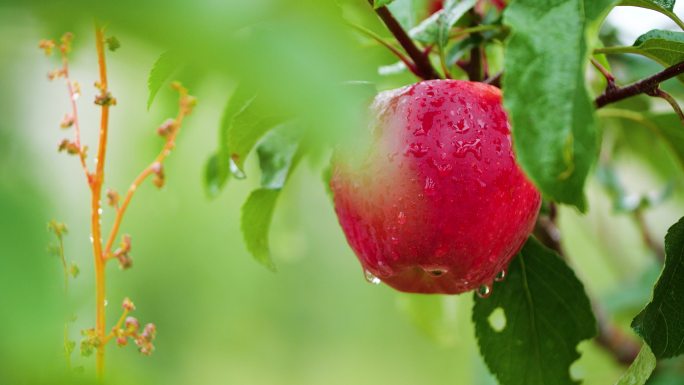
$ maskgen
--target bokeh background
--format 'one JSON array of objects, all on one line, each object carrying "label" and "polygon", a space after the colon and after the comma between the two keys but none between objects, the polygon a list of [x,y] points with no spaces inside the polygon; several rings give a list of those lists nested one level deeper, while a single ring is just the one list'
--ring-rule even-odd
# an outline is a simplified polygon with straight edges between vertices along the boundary
[{"label": "bokeh background", "polygon": [[[57,38],[67,30],[77,36],[71,62],[73,78],[81,82],[83,93],[79,103],[84,138],[94,155],[98,110],[92,104],[97,67],[92,29],[94,18],[108,22],[108,31],[122,42],[122,48],[109,55],[110,88],[119,101],[112,111],[106,185],[123,192],[134,177],[156,154],[163,143],[154,130],[166,117],[174,115],[174,94],[165,86],[148,112],[147,74],[160,54],[172,48],[183,52],[189,64],[176,74],[200,100],[195,112],[186,122],[175,150],[166,164],[167,184],[160,192],[148,182],[138,190],[121,230],[133,235],[134,268],[121,272],[113,262],[108,268],[108,325],[115,323],[124,296],[134,299],[138,319],[158,325],[157,351],[150,357],[142,357],[133,348],[107,347],[107,382],[113,384],[477,384],[496,384],[479,357],[470,320],[471,296],[408,296],[367,282],[338,225],[321,176],[327,154],[308,160],[296,171],[278,203],[271,234],[271,249],[279,271],[274,274],[255,262],[246,251],[239,228],[240,205],[259,181],[255,158],[248,159],[246,181],[232,180],[217,199],[208,199],[202,180],[204,163],[217,146],[218,129],[224,105],[238,80],[256,81],[293,108],[321,124],[340,129],[352,123],[344,120],[344,108],[335,108],[335,93],[321,92],[339,80],[368,80],[384,89],[411,83],[410,75],[378,76],[377,66],[394,62],[383,50],[344,28],[335,2],[270,0],[236,1],[115,2],[94,6],[85,2],[0,2],[0,384],[87,383],[93,376],[94,359],[72,354],[73,366],[83,368],[82,373],[67,373],[62,345],[65,319],[77,316],[69,326],[70,338],[80,340],[79,331],[94,325],[93,267],[89,238],[89,194],[76,159],[56,152],[57,144],[65,135],[58,126],[69,105],[63,81],[48,82],[45,74],[59,64],[36,48],[40,38]],[[627,332],[629,320],[646,302],[659,270],[630,216],[613,212],[610,197],[594,178],[588,186],[591,209],[587,217],[565,208],[560,215],[562,235],[572,264],[592,295],[601,300]],[[642,127],[607,119],[606,132],[617,142],[616,164],[628,191],[638,195],[673,186],[668,200],[646,211],[646,221],[657,240],[684,211],[681,168],[672,153]],[[603,34],[629,45],[635,36],[650,29],[671,27],[663,16],[640,9],[613,11]],[[590,384],[612,384],[624,369],[592,342],[581,343],[582,358],[572,367],[572,374]],[[60,262],[45,251],[53,236],[45,228],[51,218],[67,223],[66,255],[82,269],[65,297]],[[276,21],[275,30],[247,48],[228,42],[228,36],[250,24]],[[341,1],[344,14],[385,35],[364,1]],[[656,64],[629,58],[614,65],[625,81],[658,70]],[[674,370],[653,381],[659,384],[684,383]],[[104,224],[111,223],[113,211],[105,209]],[[672,82],[669,89],[679,96],[682,87]],[[655,103],[645,98],[634,103]]]}]

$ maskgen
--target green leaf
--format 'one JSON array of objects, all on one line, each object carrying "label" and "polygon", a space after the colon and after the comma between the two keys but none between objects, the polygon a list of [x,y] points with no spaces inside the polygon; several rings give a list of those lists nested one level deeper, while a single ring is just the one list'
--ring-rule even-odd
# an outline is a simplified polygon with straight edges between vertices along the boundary
[{"label": "green leaf", "polygon": [[291,172],[296,166],[301,158],[302,152],[298,141],[292,134],[292,130],[286,130],[287,126],[282,129],[273,131],[266,137],[257,150],[259,155],[260,167],[262,171],[261,187],[251,193],[242,208],[241,228],[248,251],[253,255],[256,260],[271,270],[275,270],[275,266],[271,258],[268,236],[273,214],[278,197]]},{"label": "green leaf", "polygon": [[148,76],[148,86],[149,94],[147,104],[147,109],[149,110],[159,90],[165,82],[178,68],[182,66],[183,62],[180,56],[173,51],[167,51],[161,55],[154,64]]},{"label": "green leaf", "polygon": [[252,192],[242,207],[241,228],[247,249],[254,257],[257,261],[272,270],[275,270],[275,266],[271,258],[268,238],[268,234],[276,202],[280,191],[261,188]]},{"label": "green leaf", "polygon": [[[678,115],[674,113],[643,113],[629,109],[617,108],[612,108],[604,108],[599,111],[600,116],[604,118],[617,118],[624,119],[635,122],[649,130],[651,135],[652,134],[665,144],[666,148],[671,152],[679,166],[684,170],[684,126]],[[645,150],[647,154],[653,150],[651,147]],[[633,137],[636,135],[632,132],[627,134]],[[649,159],[654,158],[651,155]]]},{"label": "green leaf", "polygon": [[217,196],[230,178],[229,166],[230,158],[223,151],[218,151],[210,156],[205,166],[204,179],[204,184],[207,195],[211,198],[213,198]]},{"label": "green leaf", "polygon": [[675,22],[680,28],[684,28],[684,24],[678,16],[673,12],[675,3],[675,0],[622,0],[619,5],[624,6],[632,6],[644,8],[653,10],[661,13],[667,16]]},{"label": "green leaf", "polygon": [[394,1],[395,0],[375,0],[374,3],[374,9],[377,9],[388,5]]},{"label": "green leaf", "polygon": [[616,385],[643,385],[648,380],[656,366],[656,359],[648,345],[643,345],[635,361],[630,366],[626,372],[621,376]]},{"label": "green leaf", "polygon": [[522,167],[547,198],[560,202],[574,205],[582,211],[586,210],[586,202],[583,189],[589,170],[597,155],[597,138],[593,103],[585,86],[584,76],[590,50],[595,42],[588,40],[588,36],[596,36],[601,22],[615,1],[611,0],[557,0],[553,1],[519,0],[508,5],[504,15],[504,21],[511,29],[510,37],[507,41],[504,65],[504,103],[510,113],[516,156]]},{"label": "green leaf", "polygon": [[684,353],[684,220],[684,216],[668,230],[665,239],[666,260],[663,271],[654,288],[652,300],[632,321],[632,327],[647,343],[657,358],[670,358]]},{"label": "green leaf", "polygon": [[261,172],[261,186],[268,189],[279,190],[284,186],[294,163],[298,161],[297,152],[300,146],[292,130],[289,126],[279,130],[272,131],[258,147],[257,150]]},{"label": "green leaf", "polygon": [[270,130],[279,124],[284,122],[287,119],[282,115],[277,113],[262,96],[255,96],[250,99],[243,99],[244,104],[242,108],[236,111],[227,127],[226,138],[226,145],[230,155],[232,169],[233,173],[237,176],[244,174],[243,167],[245,159],[259,140]]},{"label": "green leaf", "polygon": [[409,30],[414,27],[416,19],[416,14],[422,11],[425,6],[422,1],[412,0],[394,0],[387,6],[393,15],[404,29]]},{"label": "green leaf", "polygon": [[443,9],[435,13],[426,19],[413,29],[409,33],[411,37],[420,42],[426,44],[436,44],[442,48],[446,46],[449,40],[449,34],[452,28],[460,18],[464,16],[469,10],[475,6],[476,0],[447,0],[444,5]]},{"label": "green leaf", "polygon": [[683,168],[684,168],[684,126],[678,115],[674,113],[661,113],[659,114],[647,114],[646,119],[654,124],[650,126],[654,131],[668,146],[672,151]]},{"label": "green leaf", "polygon": [[[642,35],[634,42],[632,47],[627,48],[623,51],[645,56],[653,60],[666,67],[676,64],[684,60],[684,32],[678,32],[662,30],[652,30]],[[678,76],[679,81],[684,81],[684,76]]]},{"label": "green leaf", "polygon": [[623,6],[633,6],[645,8],[654,10],[658,11],[663,10],[673,11],[675,3],[675,0],[624,0],[618,5]]},{"label": "green leaf", "polygon": [[576,347],[580,341],[593,337],[597,332],[595,319],[583,286],[574,273],[555,253],[541,245],[536,239],[530,237],[519,255],[510,263],[505,281],[494,284],[490,298],[480,298],[476,296],[473,311],[473,320],[481,354],[490,370],[498,379],[501,385],[568,385],[577,383],[570,376],[569,368],[579,357]]}]

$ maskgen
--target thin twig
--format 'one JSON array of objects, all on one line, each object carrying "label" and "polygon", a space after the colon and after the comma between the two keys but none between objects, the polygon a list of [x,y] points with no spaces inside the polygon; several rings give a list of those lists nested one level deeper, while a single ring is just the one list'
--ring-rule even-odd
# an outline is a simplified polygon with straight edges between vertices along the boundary
[{"label": "thin twig", "polygon": [[[109,116],[109,103],[101,104],[101,119],[96,169],[90,185],[91,191],[91,233],[95,264],[96,298],[96,331],[98,338],[104,339],[106,332],[106,306],[105,261],[102,248],[101,225],[100,221],[101,215],[101,192],[104,179],[104,169],[106,152]],[[96,24],[95,28],[96,36],[96,46],[100,78],[98,87],[103,98],[107,96],[107,77],[104,44],[105,45],[104,28]],[[96,359],[96,370],[97,376],[101,381],[104,377],[105,363],[104,359],[105,353],[105,347],[103,343],[97,346]]]},{"label": "thin twig", "polygon": [[85,161],[85,149],[81,144],[80,125],[78,117],[78,112],[76,100],[81,96],[76,91],[73,83],[70,77],[68,58],[67,52],[62,51],[63,72],[69,95],[69,98],[72,110],[71,117],[74,128],[74,143],[78,149],[79,153],[78,156],[80,160],[80,163],[89,184],[91,183],[91,176]]},{"label": "thin twig", "polygon": [[590,60],[592,64],[605,78],[607,82],[607,88],[614,89],[617,87],[615,82],[615,78],[610,71],[607,70],[599,61],[594,58],[591,58]]},{"label": "thin twig", "polygon": [[633,216],[639,228],[644,244],[650,249],[661,264],[665,262],[665,251],[661,243],[656,240],[652,235],[649,229],[647,224],[643,213],[643,209],[639,208],[633,212]]},{"label": "thin twig", "polygon": [[677,102],[674,97],[665,91],[658,87],[651,93],[649,93],[650,96],[659,97],[665,100],[673,108],[684,125],[684,114],[681,108]]},{"label": "thin twig", "polygon": [[684,60],[659,72],[649,77],[623,87],[617,87],[612,89],[608,88],[601,95],[595,99],[595,104],[598,109],[606,105],[620,101],[639,94],[648,94],[653,92],[658,88],[660,83],[684,73]]},{"label": "thin twig", "polygon": [[168,157],[175,146],[175,140],[179,132],[185,117],[190,113],[191,109],[189,97],[186,90],[179,86],[179,111],[177,116],[173,123],[174,128],[168,135],[165,145],[157,156],[134,180],[130,186],[121,204],[117,209],[115,219],[105,245],[104,250],[105,259],[109,259],[113,257],[111,249],[116,238],[125,213],[137,189],[144,181],[148,177],[153,174],[160,172],[164,160]]},{"label": "thin twig", "polygon": [[[434,68],[431,63],[428,56],[424,55],[407,33],[391,13],[388,8],[383,6],[374,10],[412,60],[420,77],[425,80],[442,78]],[[368,0],[369,4],[373,6],[374,0]]]},{"label": "thin twig", "polygon": [[417,76],[419,77],[421,76],[418,72],[414,63],[408,58],[399,50],[390,43],[372,31],[361,26],[348,22],[347,23],[348,25],[356,30],[361,33],[371,38],[389,50],[404,63],[409,70]]}]

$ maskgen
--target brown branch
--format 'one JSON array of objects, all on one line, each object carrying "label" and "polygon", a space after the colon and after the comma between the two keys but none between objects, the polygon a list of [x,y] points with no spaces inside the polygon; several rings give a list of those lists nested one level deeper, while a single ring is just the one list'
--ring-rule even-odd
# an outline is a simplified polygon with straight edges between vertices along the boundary
[{"label": "brown branch", "polygon": [[[419,76],[425,80],[442,78],[432,65],[428,56],[423,54],[403,28],[387,8],[383,6],[374,10],[412,60]],[[369,4],[373,6],[374,0],[368,0]]]},{"label": "brown branch", "polygon": [[593,66],[603,75],[607,82],[607,88],[610,89],[615,89],[616,87],[615,78],[610,71],[605,68],[599,61],[594,58],[591,58],[590,60]]},{"label": "brown branch", "polygon": [[651,92],[653,93],[649,93],[650,96],[657,97],[664,99],[671,106],[678,116],[680,120],[684,124],[684,113],[674,97],[665,91],[658,87]]},{"label": "brown branch", "polygon": [[[640,349],[639,343],[612,323],[605,311],[596,300],[589,298],[598,324],[598,334],[594,340],[605,350],[613,355],[616,361],[624,365],[628,365],[632,363],[636,357]],[[563,259],[567,259],[560,241],[560,232],[556,225],[556,207],[552,202],[549,215],[540,215],[533,234],[544,244],[558,253]]]},{"label": "brown branch", "polygon": [[595,100],[595,104],[597,108],[613,103],[641,94],[651,94],[659,88],[660,83],[684,73],[684,60],[663,70],[649,77],[623,87],[608,88],[599,96]]},{"label": "brown branch", "polygon": [[650,249],[661,264],[665,262],[665,252],[664,248],[661,243],[654,238],[649,230],[643,214],[643,209],[639,208],[633,212],[633,216],[637,224],[641,234],[644,244]]}]

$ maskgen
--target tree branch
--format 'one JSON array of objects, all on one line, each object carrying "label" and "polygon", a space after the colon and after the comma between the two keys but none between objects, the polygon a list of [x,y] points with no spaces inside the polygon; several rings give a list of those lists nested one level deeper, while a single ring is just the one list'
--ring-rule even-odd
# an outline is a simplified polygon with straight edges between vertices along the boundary
[{"label": "tree branch", "polygon": [[[428,56],[424,54],[415,44],[407,33],[387,8],[383,6],[374,10],[412,60],[415,66],[416,71],[420,77],[426,80],[433,79],[439,79],[441,77],[431,64]],[[373,6],[374,0],[368,0],[369,4]]]},{"label": "tree branch", "polygon": [[595,104],[598,109],[609,104],[614,103],[639,94],[651,94],[656,91],[661,83],[684,73],[684,61],[669,67],[658,73],[649,77],[623,87],[607,88],[600,96],[595,99]]}]

